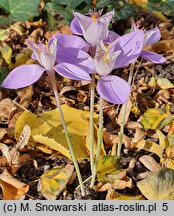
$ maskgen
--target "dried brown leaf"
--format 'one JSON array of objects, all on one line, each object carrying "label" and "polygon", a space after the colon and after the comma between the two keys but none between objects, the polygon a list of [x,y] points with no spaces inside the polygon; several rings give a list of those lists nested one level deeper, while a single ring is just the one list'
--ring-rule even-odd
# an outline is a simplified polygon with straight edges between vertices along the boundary
[{"label": "dried brown leaf", "polygon": [[122,113],[124,110],[126,105],[126,111],[125,116],[124,120],[125,119],[124,121],[125,125],[128,121],[132,106],[132,102],[129,98],[127,103],[122,105],[120,112],[118,116],[118,124],[121,125],[122,119]]},{"label": "dried brown leaf", "polygon": [[29,105],[32,100],[33,92],[33,86],[31,85],[29,86],[28,87],[16,90],[17,93],[19,98],[20,98],[20,102],[19,103],[22,107],[27,108],[28,108]]},{"label": "dried brown leaf", "polygon": [[15,108],[13,101],[11,99],[7,98],[5,99],[3,99],[0,103],[0,123],[3,124],[8,124],[12,115],[16,110],[16,106]]},{"label": "dried brown leaf", "polygon": [[103,129],[103,139],[105,144],[105,148],[107,149],[111,149],[113,145],[118,143],[119,136],[111,133],[109,132],[105,129]]},{"label": "dried brown leaf", "polygon": [[126,128],[130,129],[134,129],[138,128],[142,129],[144,127],[138,122],[130,121],[126,124]]},{"label": "dried brown leaf", "polygon": [[75,87],[71,86],[64,86],[59,93],[60,95],[61,96],[66,93],[69,92],[73,91],[76,92],[77,92],[77,89]]},{"label": "dried brown leaf", "polygon": [[145,171],[147,172],[143,172],[137,175],[136,179],[139,180],[145,179],[151,172],[149,171]]},{"label": "dried brown leaf", "polygon": [[144,139],[146,134],[145,135],[145,131],[141,129],[140,129],[138,126],[135,130],[134,138],[132,139],[131,143],[135,143],[139,141]]},{"label": "dried brown leaf", "polygon": [[77,95],[77,99],[80,103],[81,102],[85,103],[88,97],[87,93],[85,91],[81,90],[79,90]]},{"label": "dried brown leaf", "polygon": [[7,129],[3,128],[0,128],[0,141],[7,133]]},{"label": "dried brown leaf", "polygon": [[151,50],[155,52],[161,52],[168,53],[166,54],[173,53],[174,55],[174,39],[169,39],[160,41],[159,42],[152,45],[151,46]]},{"label": "dried brown leaf", "polygon": [[152,156],[148,155],[143,155],[143,156],[139,158],[139,161],[147,168],[152,172],[153,172],[157,171],[161,169],[161,167],[155,160]]},{"label": "dried brown leaf", "polygon": [[6,168],[2,174],[0,174],[0,184],[2,188],[3,194],[3,199],[6,200],[14,200],[21,199],[27,193],[29,189],[29,185],[26,184],[19,181],[9,174]]},{"label": "dried brown leaf", "polygon": [[133,184],[132,181],[131,177],[130,179],[128,178],[125,180],[121,180],[119,179],[115,180],[113,184],[112,185],[114,189],[125,189],[126,187],[131,188]]}]

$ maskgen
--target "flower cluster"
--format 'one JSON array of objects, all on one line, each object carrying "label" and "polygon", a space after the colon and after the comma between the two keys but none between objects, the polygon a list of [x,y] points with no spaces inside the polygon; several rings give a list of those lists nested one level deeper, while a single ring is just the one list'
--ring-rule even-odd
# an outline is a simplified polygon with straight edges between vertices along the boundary
[{"label": "flower cluster", "polygon": [[32,49],[33,53],[32,57],[38,61],[39,65],[35,64],[23,65],[16,68],[9,74],[2,84],[1,87],[13,89],[14,88],[21,88],[30,85],[38,80],[45,71],[52,80],[56,72],[61,75],[68,78],[78,80],[91,80],[90,74],[96,73],[100,76],[97,85],[97,92],[106,100],[115,104],[121,104],[125,102],[129,96],[130,90],[129,84],[124,80],[119,77],[110,74],[113,69],[123,67],[133,62],[140,56],[146,60],[156,63],[162,63],[166,61],[164,57],[148,50],[148,46],[160,39],[160,32],[158,28],[146,31],[139,29],[139,23],[133,23],[131,29],[130,33],[120,36],[113,32],[108,30],[109,24],[114,14],[114,11],[109,12],[102,16],[102,11],[93,11],[90,16],[85,16],[79,13],[74,13],[74,18],[71,23],[70,27],[73,33],[77,35],[82,35],[84,39],[80,37],[73,35],[56,34],[50,39],[46,45],[45,45],[40,42],[38,44],[28,41],[28,45]]},{"label": "flower cluster", "polygon": [[[102,142],[103,103],[103,99],[115,104],[124,104],[128,99],[131,89],[129,84],[123,79],[110,73],[115,69],[121,68],[134,62],[140,56],[146,60],[156,63],[163,63],[167,60],[162,56],[148,50],[149,46],[150,45],[160,40],[160,32],[158,28],[146,31],[139,28],[140,23],[132,23],[130,32],[122,36],[121,36],[107,29],[110,23],[114,14],[114,11],[109,12],[102,16],[102,11],[92,11],[90,16],[85,16],[79,13],[74,13],[74,18],[71,23],[70,27],[74,35],[56,34],[44,45],[41,41],[37,44],[28,40],[28,46],[33,50],[32,57],[40,64],[28,64],[17,67],[10,72],[1,85],[4,88],[14,89],[26,87],[34,83],[46,72],[51,82],[55,96],[56,102],[62,122],[66,138],[79,181],[82,193],[84,195],[84,191],[82,179],[77,161],[75,156],[71,139],[68,133],[60,103],[55,81],[55,73],[73,80],[91,80],[90,116],[90,135],[89,142],[91,171],[92,173],[91,187],[93,187],[98,163],[100,155],[100,151]],[[96,88],[99,95],[100,95],[98,140],[96,150],[96,154],[94,154],[94,147],[93,143],[94,139],[93,122],[95,81],[95,74],[98,78]]]}]

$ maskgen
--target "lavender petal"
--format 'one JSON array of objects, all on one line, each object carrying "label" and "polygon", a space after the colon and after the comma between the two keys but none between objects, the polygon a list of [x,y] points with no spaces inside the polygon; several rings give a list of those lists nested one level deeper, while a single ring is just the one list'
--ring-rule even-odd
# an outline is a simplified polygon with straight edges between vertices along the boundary
[{"label": "lavender petal", "polygon": [[89,48],[89,44],[86,41],[79,37],[74,35],[59,34],[55,34],[49,41],[49,44],[53,41],[54,37],[57,38],[57,53],[59,54],[61,51],[61,49],[66,48],[75,48],[80,49],[86,52],[87,52]]},{"label": "lavender petal", "polygon": [[100,96],[104,98],[106,100],[112,103],[117,104],[121,104],[125,103],[129,96],[131,90],[130,86],[126,81],[119,77],[113,75],[110,75],[102,77],[98,80],[97,86],[97,90]]},{"label": "lavender petal", "polygon": [[67,63],[61,63],[63,64],[59,64],[55,65],[54,70],[59,74],[64,77],[66,77],[73,80],[91,80],[91,77],[90,76],[86,71],[79,67],[75,65]]},{"label": "lavender petal", "polygon": [[79,24],[79,23],[76,17],[74,17],[70,25],[70,28],[73,33],[77,35],[83,35],[83,33],[80,25]]},{"label": "lavender petal", "polygon": [[32,64],[28,65],[22,65],[12,70],[3,82],[1,86],[2,87],[10,89],[14,89],[21,88],[28,86],[36,82],[41,76],[44,73],[45,69],[39,65],[35,64]]},{"label": "lavender petal", "polygon": [[120,37],[117,33],[114,32],[109,30],[108,37],[103,41],[107,44],[110,44],[114,42],[114,41]]},{"label": "lavender petal", "polygon": [[85,52],[82,50],[74,48],[67,48],[65,49],[61,49],[60,52],[58,48],[58,52],[56,62],[59,64],[64,63],[68,63],[73,64],[79,67],[85,71],[90,74],[95,72],[94,63],[94,62],[91,56],[90,56]]},{"label": "lavender petal", "polygon": [[158,64],[162,64],[162,63],[166,62],[166,60],[163,56],[151,51],[146,51],[144,50],[142,51],[140,56],[144,59],[151,62]]},{"label": "lavender petal", "polygon": [[145,31],[144,36],[144,46],[147,46],[156,42],[160,40],[161,36],[160,31],[158,27],[154,28],[155,29]]},{"label": "lavender petal", "polygon": [[115,40],[116,41],[112,44],[110,49],[113,51],[115,51],[120,50],[121,52],[117,59],[116,58],[115,67],[113,68],[117,68],[122,67],[129,64],[134,61],[138,58],[142,50],[144,37],[144,34],[142,30],[138,30],[124,35]]},{"label": "lavender petal", "polygon": [[97,45],[99,39],[104,40],[108,37],[108,28],[106,24],[102,22],[98,21],[94,22],[87,28],[87,29],[84,33],[84,37],[88,43],[92,44],[93,45]]}]

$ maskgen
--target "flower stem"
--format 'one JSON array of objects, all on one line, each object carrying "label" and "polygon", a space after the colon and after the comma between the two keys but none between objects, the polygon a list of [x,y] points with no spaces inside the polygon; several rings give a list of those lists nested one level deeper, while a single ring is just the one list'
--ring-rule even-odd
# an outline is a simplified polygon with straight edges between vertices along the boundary
[{"label": "flower stem", "polygon": [[[125,119],[125,115],[128,102],[128,99],[126,103],[122,105],[121,112],[121,122],[120,131],[118,143],[117,153],[117,157],[120,158],[121,154],[121,150],[123,139],[124,131]],[[128,84],[129,82],[130,86],[133,78],[133,74],[135,63],[136,62],[133,62],[130,67],[130,70],[128,80]]]},{"label": "flower stem", "polygon": [[96,174],[97,173],[97,169],[100,156],[100,153],[103,140],[102,142],[102,137],[103,121],[103,99],[100,95],[99,106],[99,122],[98,137],[96,150],[96,154],[94,167],[90,186],[92,188],[94,186]]},{"label": "flower stem", "polygon": [[56,101],[56,103],[59,113],[62,123],[62,124],[66,138],[70,152],[72,159],[73,162],[77,173],[77,178],[78,176],[79,183],[81,190],[82,197],[83,196],[85,196],[85,194],[82,178],[79,167],[78,163],[76,159],[74,151],[72,142],[71,141],[70,136],[69,136],[65,121],[63,113],[60,102],[59,97],[56,86],[55,77],[55,73],[54,71],[54,75],[52,71],[52,73],[49,73],[48,75],[52,84],[53,89]]},{"label": "flower stem", "polygon": [[94,117],[94,101],[95,85],[95,74],[92,74],[91,88],[90,99],[90,123],[89,128],[90,132],[89,137],[89,144],[90,160],[91,172],[93,175],[94,163],[94,119],[93,121]]}]

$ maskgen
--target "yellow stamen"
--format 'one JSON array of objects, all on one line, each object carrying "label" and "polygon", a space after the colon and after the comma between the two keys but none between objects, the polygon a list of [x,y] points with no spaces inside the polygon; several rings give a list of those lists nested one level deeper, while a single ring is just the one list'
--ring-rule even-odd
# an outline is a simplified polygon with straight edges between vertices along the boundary
[{"label": "yellow stamen", "polygon": [[109,61],[109,45],[105,45],[106,49],[104,59],[104,61],[108,63]]},{"label": "yellow stamen", "polygon": [[91,15],[93,16],[91,17],[93,22],[96,22],[97,21],[97,17],[95,15]]},{"label": "yellow stamen", "polygon": [[49,53],[50,53],[48,42],[47,40],[46,42],[46,52]]}]

